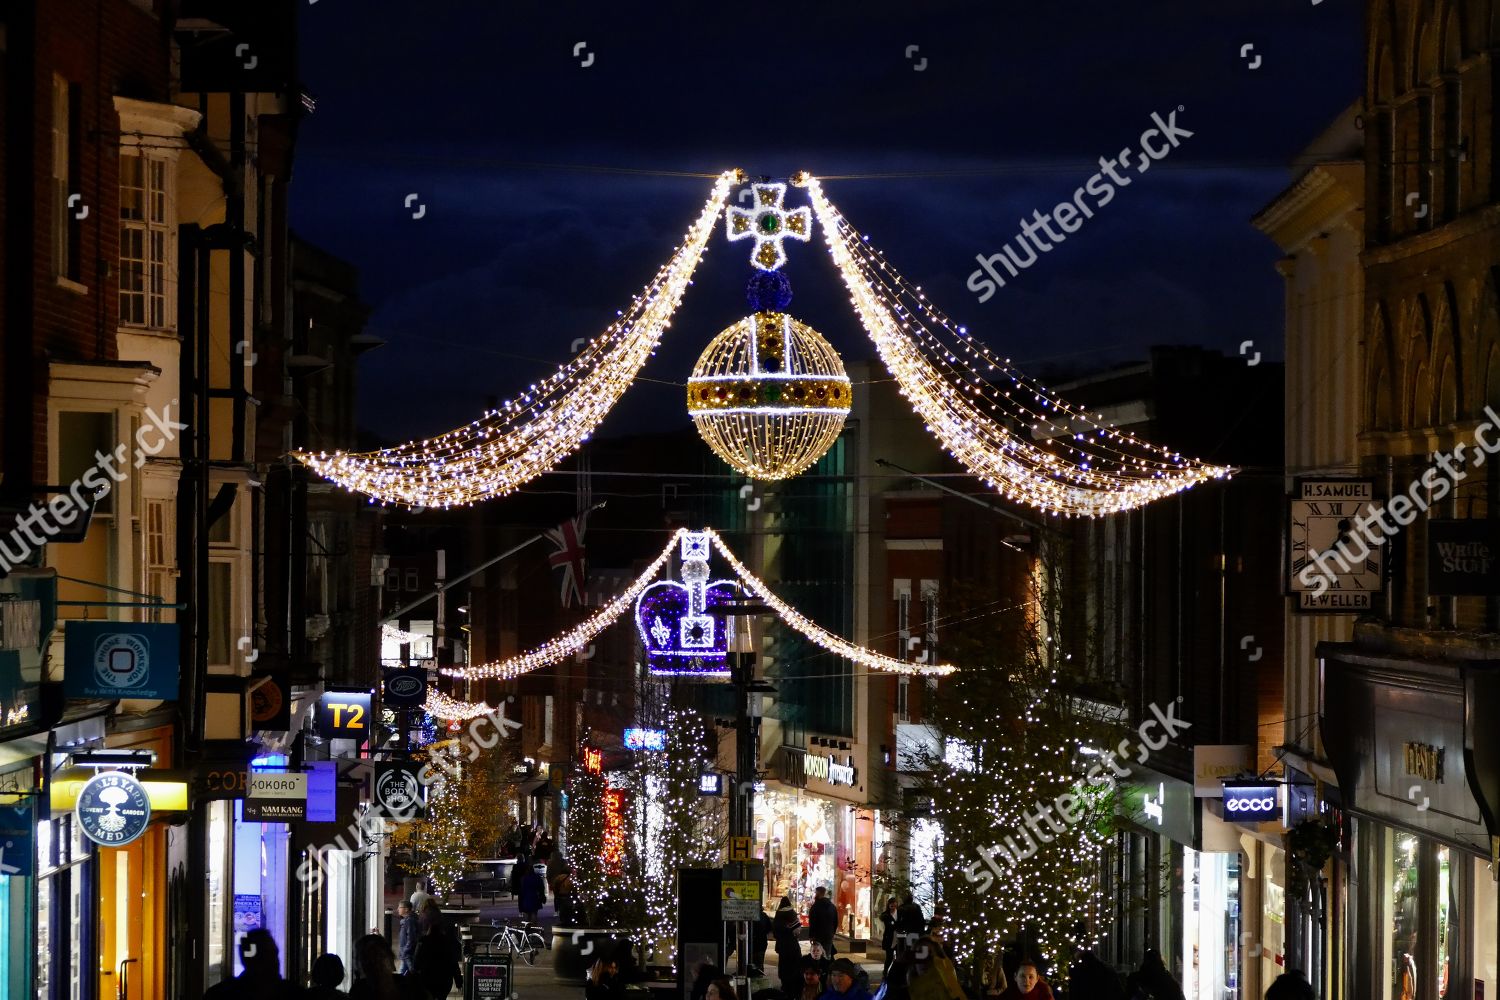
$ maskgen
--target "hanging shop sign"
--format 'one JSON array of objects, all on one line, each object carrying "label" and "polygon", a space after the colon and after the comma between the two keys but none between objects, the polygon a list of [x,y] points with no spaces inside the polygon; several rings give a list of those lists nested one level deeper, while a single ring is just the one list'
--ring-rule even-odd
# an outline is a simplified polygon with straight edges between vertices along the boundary
[{"label": "hanging shop sign", "polygon": [[723,774],[716,772],[700,774],[698,789],[700,795],[707,796],[718,796],[723,794]]},{"label": "hanging shop sign", "polygon": [[1500,593],[1500,531],[1500,521],[1485,519],[1463,519],[1459,520],[1432,520],[1428,522],[1428,562],[1427,585],[1429,594],[1447,596],[1480,596]]},{"label": "hanging shop sign", "polygon": [[246,765],[233,763],[201,765],[194,775],[194,789],[195,799],[206,800],[244,799],[247,792],[249,771]]},{"label": "hanging shop sign", "polygon": [[421,707],[425,703],[427,687],[427,670],[418,667],[388,669],[384,672],[382,698],[383,707],[395,709],[408,709]]},{"label": "hanging shop sign", "polygon": [[1227,782],[1223,784],[1224,815],[1226,820],[1237,823],[1256,823],[1277,820],[1281,815],[1280,783],[1271,782]]},{"label": "hanging shop sign", "polygon": [[1204,745],[1193,746],[1194,784],[1194,795],[1201,798],[1221,798],[1226,779],[1256,772],[1254,747],[1246,744],[1232,745]]},{"label": "hanging shop sign", "polygon": [[34,841],[36,825],[36,796],[16,796],[13,802],[0,805],[0,876],[34,877],[35,872],[35,858]]},{"label": "hanging shop sign", "polygon": [[178,625],[174,624],[70,621],[65,627],[64,688],[66,697],[72,699],[127,699],[176,700],[178,695],[179,659]]},{"label": "hanging shop sign", "polygon": [[1191,784],[1132,764],[1131,777],[1120,779],[1116,801],[1117,815],[1139,828],[1166,836],[1175,842],[1190,846],[1195,845],[1197,804]]},{"label": "hanging shop sign", "polygon": [[629,750],[654,751],[664,751],[666,747],[666,735],[664,730],[637,728],[629,728],[624,730],[623,737],[624,747]]},{"label": "hanging shop sign", "polygon": [[332,690],[325,693],[319,703],[318,720],[319,733],[326,739],[352,739],[362,742],[369,738],[371,727],[371,691],[357,690]]},{"label": "hanging shop sign", "polygon": [[425,812],[425,800],[424,791],[417,767],[405,761],[380,761],[375,763],[374,807],[378,815],[400,822],[421,818]]},{"label": "hanging shop sign", "polygon": [[74,813],[80,829],[88,839],[104,847],[119,847],[131,843],[144,833],[150,821],[152,810],[147,791],[129,772],[110,771],[97,774],[86,782],[79,791]]},{"label": "hanging shop sign", "polygon": [[283,823],[306,819],[308,792],[308,774],[277,771],[251,772],[248,780],[247,795],[243,808],[244,822]]},{"label": "hanging shop sign", "polygon": [[291,692],[284,675],[277,672],[256,672],[251,677],[258,682],[251,691],[251,708],[253,729],[271,732],[285,732],[291,729]]},{"label": "hanging shop sign", "polygon": [[1378,522],[1382,510],[1373,479],[1319,478],[1297,480],[1288,504],[1286,586],[1299,612],[1353,614],[1368,611],[1373,607],[1373,596],[1384,588],[1383,559],[1386,546],[1371,541],[1368,525]]},{"label": "hanging shop sign", "polygon": [[331,760],[309,762],[304,764],[307,792],[305,818],[307,822],[334,822],[336,818],[337,762]]}]

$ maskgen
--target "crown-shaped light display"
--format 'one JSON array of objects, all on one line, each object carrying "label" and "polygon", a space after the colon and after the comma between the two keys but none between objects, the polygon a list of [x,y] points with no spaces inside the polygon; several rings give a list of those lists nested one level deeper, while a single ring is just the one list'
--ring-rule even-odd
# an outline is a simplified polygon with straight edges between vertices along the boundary
[{"label": "crown-shaped light display", "polygon": [[728,676],[728,619],[713,617],[708,611],[738,598],[736,581],[730,580],[709,580],[710,537],[704,532],[683,532],[680,549],[682,582],[668,580],[651,584],[640,594],[635,607],[636,626],[644,647],[649,671],[656,675]]}]

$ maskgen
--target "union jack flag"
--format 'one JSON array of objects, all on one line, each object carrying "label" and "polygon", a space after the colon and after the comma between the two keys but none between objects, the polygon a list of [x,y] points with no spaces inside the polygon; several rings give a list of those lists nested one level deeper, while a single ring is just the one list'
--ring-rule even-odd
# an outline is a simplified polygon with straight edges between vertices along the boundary
[{"label": "union jack flag", "polygon": [[586,528],[587,511],[544,533],[547,539],[557,547],[549,556],[549,564],[554,569],[561,570],[560,589],[560,599],[563,607],[571,607],[575,597],[580,606],[586,605],[585,590],[587,582],[586,552],[583,540]]}]

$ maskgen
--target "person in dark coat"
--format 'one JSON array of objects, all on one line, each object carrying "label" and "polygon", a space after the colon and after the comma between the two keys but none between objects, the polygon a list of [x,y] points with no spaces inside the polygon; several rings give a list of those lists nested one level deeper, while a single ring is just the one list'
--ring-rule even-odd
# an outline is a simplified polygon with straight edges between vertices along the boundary
[{"label": "person in dark coat", "polygon": [[801,922],[789,898],[783,895],[772,921],[772,930],[777,958],[777,972],[782,992],[789,998],[795,996],[801,989],[801,965],[802,955],[798,938],[801,927]]},{"label": "person in dark coat", "polygon": [[534,922],[546,901],[546,890],[544,878],[544,865],[534,865],[523,875],[520,888],[518,907],[520,913],[527,922]]},{"label": "person in dark coat", "polygon": [[447,920],[442,914],[435,900],[429,899],[425,903],[419,918],[421,933],[415,953],[414,974],[430,995],[437,998],[445,998],[454,986],[461,981],[461,955],[456,945],[456,939]]},{"label": "person in dark coat", "polygon": [[1185,1000],[1181,988],[1166,967],[1159,951],[1155,949],[1146,949],[1143,960],[1138,970],[1134,975],[1138,987],[1154,1000]]},{"label": "person in dark coat", "polygon": [[750,967],[748,971],[751,976],[761,976],[763,973],[769,937],[773,929],[773,920],[762,910],[751,927]]},{"label": "person in dark coat", "polygon": [[896,929],[898,934],[909,935],[908,940],[913,942],[925,934],[927,930],[927,923],[926,918],[920,906],[915,903],[912,895],[907,893],[897,911],[896,920]]},{"label": "person in dark coat", "polygon": [[1114,971],[1091,950],[1086,948],[1078,952],[1077,957],[1070,971],[1068,992],[1070,996],[1094,998],[1098,1000],[1125,1000],[1125,994]]},{"label": "person in dark coat", "polygon": [[1292,969],[1279,976],[1266,991],[1264,1000],[1316,1000],[1315,992],[1301,971]]},{"label": "person in dark coat", "polygon": [[815,898],[808,911],[808,925],[809,939],[818,942],[822,947],[825,959],[831,959],[836,953],[833,943],[834,936],[838,928],[839,916],[837,908],[827,895],[827,888],[819,885],[815,891]]},{"label": "person in dark coat", "polygon": [[890,968],[894,960],[894,949],[896,937],[898,920],[898,899],[892,895],[887,901],[885,910],[878,915],[882,928],[881,944],[885,957],[882,975],[882,982],[888,977]]},{"label": "person in dark coat", "polygon": [[336,954],[322,954],[315,959],[310,971],[310,985],[303,995],[304,1000],[338,1000],[347,996],[340,988],[345,977],[346,971],[343,962]]},{"label": "person in dark coat", "polygon": [[378,934],[370,934],[359,939],[355,945],[355,980],[348,994],[351,1000],[428,1000],[426,993],[414,976],[396,976],[394,956],[386,939]]},{"label": "person in dark coat", "polygon": [[847,958],[839,958],[832,962],[829,970],[827,988],[819,1000],[870,1000],[870,993],[860,981],[860,974],[862,970]]},{"label": "person in dark coat", "polygon": [[590,971],[585,987],[585,1000],[623,1000],[625,993],[625,983],[620,974],[617,961],[609,957],[601,957],[594,964]]},{"label": "person in dark coat", "polygon": [[241,975],[223,981],[211,987],[203,994],[204,1000],[262,1000],[266,998],[296,995],[296,988],[281,978],[280,969],[279,950],[269,930],[257,928],[246,933],[239,945],[242,967]]},{"label": "person in dark coat", "polygon": [[407,974],[412,971],[416,947],[420,934],[418,919],[410,903],[404,900],[397,905],[398,931],[398,946],[397,953],[400,964],[400,973]]}]

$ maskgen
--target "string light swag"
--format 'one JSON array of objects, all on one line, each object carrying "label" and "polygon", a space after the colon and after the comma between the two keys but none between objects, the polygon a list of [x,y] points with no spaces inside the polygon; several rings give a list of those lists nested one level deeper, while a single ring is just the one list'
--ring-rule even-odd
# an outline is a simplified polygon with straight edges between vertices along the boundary
[{"label": "string light swag", "polygon": [[436,437],[371,452],[297,453],[293,456],[327,479],[381,501],[416,507],[451,507],[505,494],[554,467],[588,438],[625,391],[656,348],[700,262],[738,172],[727,171],[718,177],[708,200],[675,253],[611,325],[555,373],[477,420]]},{"label": "string light swag", "polygon": [[557,662],[584,648],[597,635],[616,621],[651,584],[670,560],[677,544],[685,539],[690,543],[683,552],[704,550],[711,543],[733,570],[742,585],[758,596],[778,614],[786,625],[823,649],[874,671],[914,675],[943,676],[953,673],[957,668],[946,664],[920,664],[899,660],[853,644],[820,627],[775,595],[767,585],[748,570],[711,528],[696,533],[680,528],[659,554],[631,584],[578,626],[534,649],[502,661],[443,669],[443,675],[471,680],[510,679]]},{"label": "string light swag", "polygon": [[1133,509],[1212,479],[1228,477],[1233,470],[1196,461],[1138,439],[1061,400],[999,358],[932,306],[919,287],[910,285],[840,214],[810,174],[793,179],[808,189],[830,253],[849,292],[855,311],[906,399],[949,452],[970,471],[1011,500],[1054,514],[1095,516]]},{"label": "string light swag", "polygon": [[764,271],[776,271],[787,262],[783,241],[789,237],[806,243],[810,240],[812,228],[811,210],[805,206],[788,212],[783,206],[787,186],[783,183],[755,183],[750,188],[755,207],[751,210],[731,205],[726,214],[728,240],[735,241],[753,237],[755,243],[750,259],[753,266]]}]

